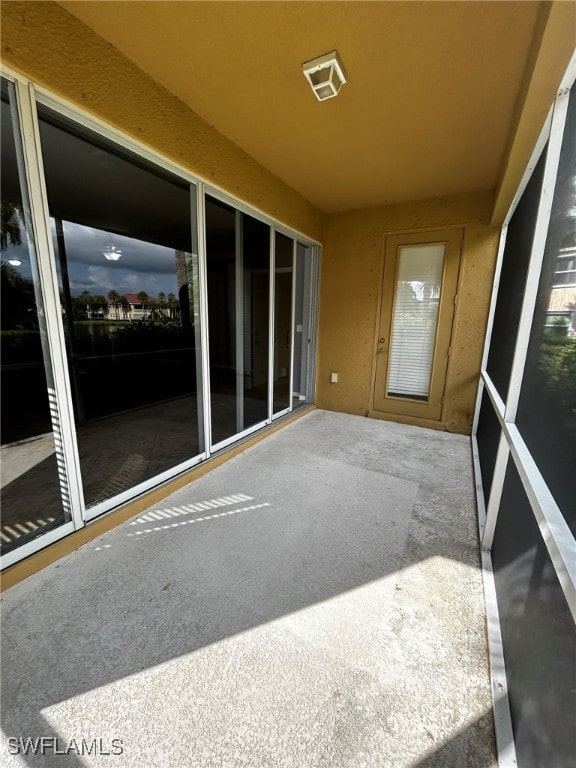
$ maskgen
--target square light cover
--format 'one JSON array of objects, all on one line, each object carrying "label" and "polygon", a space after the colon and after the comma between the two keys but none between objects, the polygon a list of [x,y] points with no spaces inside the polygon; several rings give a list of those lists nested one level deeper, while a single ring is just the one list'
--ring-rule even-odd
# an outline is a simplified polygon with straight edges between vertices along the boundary
[{"label": "square light cover", "polygon": [[339,92],[342,86],[346,81],[345,73],[336,51],[334,51],[303,64],[303,72],[309,82],[316,97],[321,101],[335,97]]}]

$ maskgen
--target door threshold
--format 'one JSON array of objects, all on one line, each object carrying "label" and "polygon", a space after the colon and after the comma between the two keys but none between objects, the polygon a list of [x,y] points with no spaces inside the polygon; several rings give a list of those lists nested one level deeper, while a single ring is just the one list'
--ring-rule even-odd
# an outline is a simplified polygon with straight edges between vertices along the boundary
[{"label": "door threshold", "polygon": [[369,409],[366,416],[370,418],[389,421],[397,423],[405,424],[443,431],[448,431],[447,424],[442,421],[429,419],[421,417],[386,412]]}]

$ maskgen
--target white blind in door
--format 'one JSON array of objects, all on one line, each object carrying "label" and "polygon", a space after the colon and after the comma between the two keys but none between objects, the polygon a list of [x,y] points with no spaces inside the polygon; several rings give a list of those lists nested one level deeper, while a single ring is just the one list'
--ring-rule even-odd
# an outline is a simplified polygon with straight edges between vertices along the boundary
[{"label": "white blind in door", "polygon": [[394,301],[388,370],[387,395],[423,399],[428,398],[438,318],[445,249],[445,243],[427,245],[403,246],[398,249],[398,262]]}]

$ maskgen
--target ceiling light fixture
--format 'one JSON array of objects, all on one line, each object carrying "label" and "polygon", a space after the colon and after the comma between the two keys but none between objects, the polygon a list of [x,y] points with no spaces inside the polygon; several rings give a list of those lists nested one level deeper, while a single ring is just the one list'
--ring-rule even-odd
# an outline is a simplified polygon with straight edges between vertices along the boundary
[{"label": "ceiling light fixture", "polygon": [[22,263],[21,259],[17,258],[10,258],[7,260],[9,265],[16,267],[20,266]]},{"label": "ceiling light fixture", "polygon": [[112,245],[108,245],[104,251],[102,252],[105,258],[110,261],[118,261],[122,254],[122,250]]},{"label": "ceiling light fixture", "polygon": [[318,100],[321,101],[337,96],[342,86],[346,81],[345,71],[336,51],[332,51],[303,64],[303,72],[311,86],[314,93]]}]

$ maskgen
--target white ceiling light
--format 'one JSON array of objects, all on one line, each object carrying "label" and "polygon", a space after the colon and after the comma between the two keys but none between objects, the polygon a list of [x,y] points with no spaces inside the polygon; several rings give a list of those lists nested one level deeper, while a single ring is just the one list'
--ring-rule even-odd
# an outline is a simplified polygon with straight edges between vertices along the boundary
[{"label": "white ceiling light", "polygon": [[333,51],[303,64],[303,72],[310,84],[314,93],[318,100],[322,101],[337,96],[343,84],[346,83],[346,76],[341,62],[336,51]]},{"label": "white ceiling light", "polygon": [[105,258],[110,261],[118,261],[122,254],[122,250],[112,245],[108,245],[103,253]]}]

